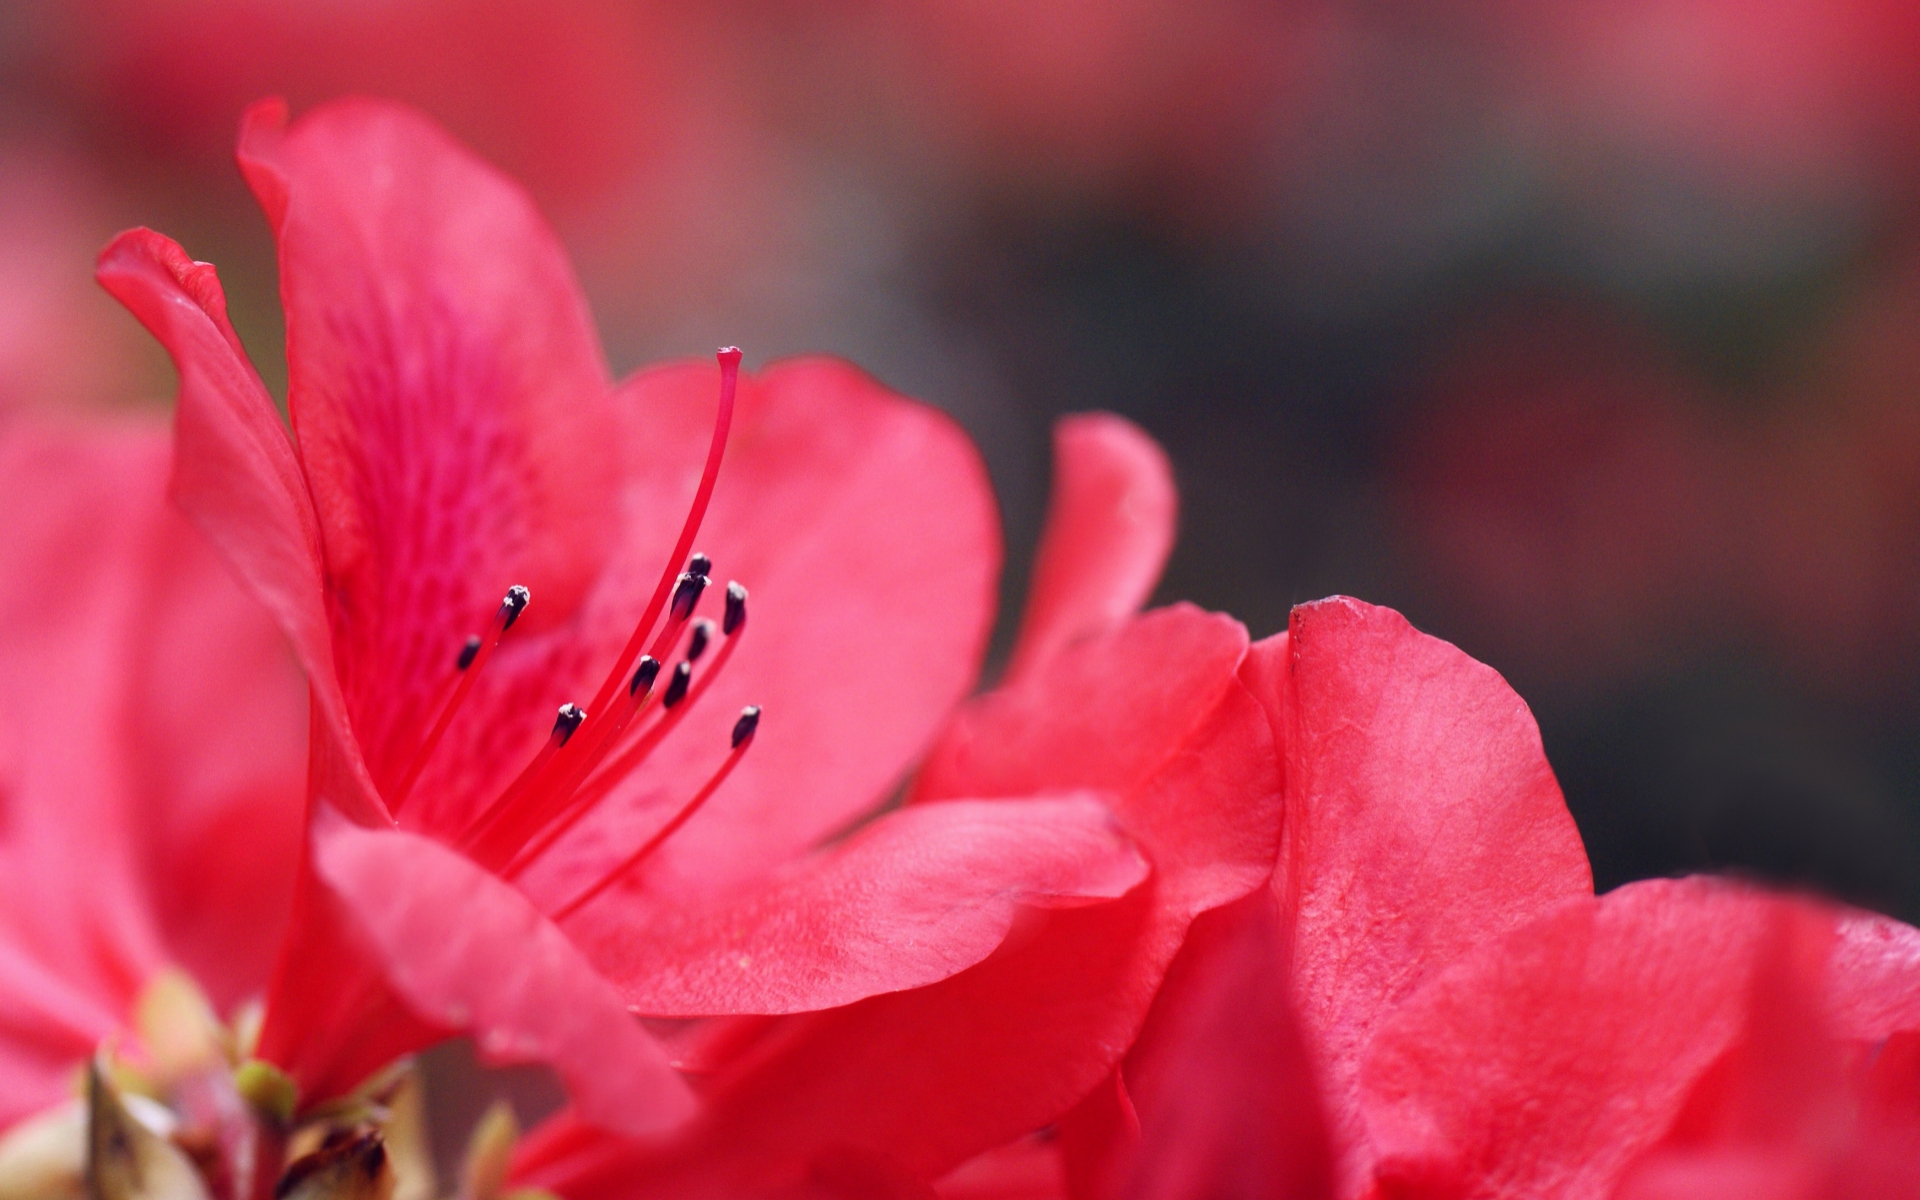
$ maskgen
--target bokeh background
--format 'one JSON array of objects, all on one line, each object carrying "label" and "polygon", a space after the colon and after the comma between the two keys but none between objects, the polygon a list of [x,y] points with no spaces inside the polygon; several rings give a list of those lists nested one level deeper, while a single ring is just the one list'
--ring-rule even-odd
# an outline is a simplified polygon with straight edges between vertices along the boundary
[{"label": "bokeh background", "polygon": [[284,387],[271,243],[229,157],[241,107],[273,92],[301,107],[350,91],[411,100],[527,185],[568,240],[617,370],[737,341],[755,362],[804,351],[836,352],[957,416],[981,444],[1002,498],[1009,536],[1008,611],[1016,611],[1047,490],[1050,421],[1066,410],[1113,408],[1146,426],[1172,453],[1184,498],[1182,539],[1160,594],[1234,612],[1259,635],[1282,628],[1290,604],[1339,590],[1391,605],[1501,670],[1533,706],[1601,883],[1699,868],[1748,870],[1920,918],[1920,5],[1897,0],[716,0],[695,4],[490,0],[0,0],[0,411],[166,404],[173,384],[165,359],[91,282],[92,257],[116,229],[148,223],[222,268],[240,332],[276,389]]}]

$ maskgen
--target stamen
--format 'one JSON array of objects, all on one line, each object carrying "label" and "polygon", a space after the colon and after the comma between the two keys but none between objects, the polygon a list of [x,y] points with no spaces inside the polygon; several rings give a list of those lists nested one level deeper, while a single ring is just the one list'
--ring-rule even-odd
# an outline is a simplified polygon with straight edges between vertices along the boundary
[{"label": "stamen", "polygon": [[469,660],[463,648],[459,682],[443,706],[422,741],[408,769],[394,789],[389,804],[390,815],[397,815],[410,792],[503,635],[515,622],[530,602],[530,593],[523,585],[513,585],[506,593],[489,629]]},{"label": "stamen", "polygon": [[482,641],[478,635],[470,635],[464,644],[456,660],[456,670],[463,673],[471,666],[481,647]]},{"label": "stamen", "polygon": [[[548,819],[546,826],[533,833],[513,854],[502,874],[510,880],[578,823],[604,797],[646,759],[655,747],[694,709],[707,689],[718,679],[740,640],[731,636],[724,641],[708,670],[694,683],[683,701],[642,733],[636,741],[575,785],[578,790]],[[617,728],[600,750],[609,750],[616,744],[621,730]]]},{"label": "stamen", "polygon": [[692,670],[690,662],[683,661],[676,665],[663,696],[662,703],[665,709],[672,710],[686,697],[691,680]]},{"label": "stamen", "polygon": [[525,586],[513,585],[503,600],[503,607],[506,611],[503,630],[510,629],[530,602],[530,593]]},{"label": "stamen", "polygon": [[697,662],[704,654],[717,629],[711,620],[704,618],[693,624],[686,653],[686,660],[690,663]]},{"label": "stamen", "polygon": [[[461,848],[485,866],[504,861],[518,868],[594,806],[618,780],[604,760],[621,745],[626,730],[651,700],[661,667],[691,622],[686,657],[673,671],[660,697],[663,713],[620,756],[619,775],[631,770],[678,723],[726,662],[744,619],[745,590],[735,583],[727,590],[724,626],[729,639],[696,686],[691,668],[712,646],[716,626],[711,620],[692,621],[700,599],[711,580],[713,561],[706,553],[688,553],[711,502],[737,401],[741,355],[736,347],[720,350],[721,390],[705,465],[678,540],[649,602],[588,708],[561,736],[557,734],[462,839]],[[610,703],[613,691],[625,680],[628,702]],[[685,569],[676,574],[674,568],[684,560]]]},{"label": "stamen", "polygon": [[[643,655],[629,686],[629,701],[611,721],[590,722],[573,757],[541,765],[544,773],[531,779],[520,795],[534,797],[531,802],[521,801],[517,811],[504,812],[488,829],[478,831],[462,844],[476,861],[490,866],[506,862],[509,877],[576,823],[608,789],[595,772],[648,701],[661,665],[652,655]],[[624,775],[676,724],[681,713],[673,713],[656,722],[632,749],[622,757]],[[688,699],[691,667],[685,660],[676,666],[662,697],[663,709],[674,709]],[[730,638],[702,684],[723,667],[734,642]],[[579,789],[593,775],[595,788],[584,793]],[[703,688],[691,692],[695,699]]]},{"label": "stamen", "polygon": [[762,709],[758,706],[746,706],[742,711],[734,726],[731,736],[731,746],[736,749],[752,739],[756,732]]},{"label": "stamen", "polygon": [[726,591],[722,630],[729,638],[736,633],[743,624],[746,618],[747,589],[737,582],[730,582]]},{"label": "stamen", "polygon": [[752,742],[760,716],[759,707],[749,706],[743,710],[735,725],[729,754],[706,784],[660,829],[611,871],[549,915],[556,922],[563,921],[597,897],[629,871],[643,861],[680,828],[708,801],[737,765]]},{"label": "stamen", "polygon": [[461,849],[469,849],[486,835],[573,736],[588,714],[576,705],[568,702],[560,707],[548,739],[536,756],[481,815],[469,825],[466,835],[461,840]]},{"label": "stamen", "polygon": [[707,576],[688,573],[679,576],[672,601],[671,614],[675,621],[683,622],[689,619],[708,582]]},{"label": "stamen", "polygon": [[662,664],[650,655],[643,655],[635,671],[628,688],[629,697],[643,697],[650,693]]},{"label": "stamen", "polygon": [[564,746],[588,714],[576,705],[570,703],[562,706],[559,710],[551,737],[557,740],[560,746]]},{"label": "stamen", "polygon": [[604,712],[608,699],[639,654],[675,583],[674,565],[686,558],[708,507],[724,451],[736,400],[741,353],[737,347],[724,347],[717,354],[721,375],[721,389],[713,435],[703,472],[681,533],[654,594],[610,673],[590,705],[591,711]]}]

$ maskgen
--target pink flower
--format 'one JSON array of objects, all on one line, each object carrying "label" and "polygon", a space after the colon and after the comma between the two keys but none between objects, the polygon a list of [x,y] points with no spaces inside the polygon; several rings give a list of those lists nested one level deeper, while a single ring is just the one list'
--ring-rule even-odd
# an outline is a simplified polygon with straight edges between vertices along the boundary
[{"label": "pink flower", "polygon": [[[834,361],[800,361],[742,377],[737,352],[610,382],[564,255],[523,194],[406,109],[348,101],[285,127],[283,108],[266,104],[247,117],[240,160],[280,240],[295,445],[231,331],[215,273],[151,231],[125,233],[101,255],[99,278],[168,347],[181,374],[172,493],[290,639],[312,694],[306,840],[297,873],[283,860],[270,882],[294,903],[270,979],[217,944],[210,952],[230,995],[265,986],[264,1022],[252,1052],[296,1089],[301,1120],[410,1050],[468,1031],[488,1058],[553,1064],[585,1121],[631,1135],[659,1133],[690,1115],[692,1093],[629,1010],[670,1016],[808,1011],[942,980],[993,952],[1024,908],[1076,907],[1128,894],[1148,869],[1095,788],[1070,782],[892,812],[825,850],[814,848],[877,806],[972,679],[987,629],[999,545],[983,469],[952,423]],[[26,1052],[69,1062],[126,1019],[126,998],[167,955],[159,950],[128,970],[83,1036],[56,1043],[24,1030]],[[715,622],[696,617],[716,559],[754,582],[752,623],[744,587],[728,585]],[[1058,590],[1119,588],[1094,563]],[[218,881],[247,864],[218,857],[199,868]]]},{"label": "pink flower", "polygon": [[1066,421],[1056,441],[1059,472],[1031,598],[1008,680],[959,711],[920,770],[905,813],[936,814],[968,796],[1013,797],[1061,789],[1089,789],[1108,797],[1116,818],[1153,866],[1148,881],[1115,902],[1029,913],[995,954],[946,980],[814,1014],[706,1026],[678,1046],[680,1060],[703,1079],[704,1114],[672,1141],[638,1142],[613,1138],[565,1118],[536,1133],[516,1161],[515,1179],[579,1200],[600,1196],[748,1196],[806,1194],[805,1188],[906,1187],[908,1196],[965,1159],[1054,1121],[1108,1077],[1137,1034],[1194,918],[1257,890],[1273,869],[1280,799],[1271,725],[1244,679],[1251,663],[1246,632],[1232,620],[1179,605],[1133,617],[1171,546],[1174,495],[1164,459],[1136,430],[1110,417]]}]

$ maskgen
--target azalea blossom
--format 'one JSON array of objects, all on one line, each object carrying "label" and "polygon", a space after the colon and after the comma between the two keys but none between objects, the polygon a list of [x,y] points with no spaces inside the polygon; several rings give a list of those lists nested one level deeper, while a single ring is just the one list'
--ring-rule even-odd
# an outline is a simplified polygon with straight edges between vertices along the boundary
[{"label": "azalea blossom", "polygon": [[[522,193],[407,109],[349,101],[287,125],[277,104],[254,109],[242,130],[241,162],[279,238],[290,356],[292,439],[231,332],[214,269],[144,229],[121,236],[101,256],[99,278],[169,348],[181,375],[171,492],[289,639],[310,686],[311,735],[303,851],[273,879],[293,907],[269,977],[213,952],[216,966],[266,998],[257,1029],[225,1036],[239,1070],[217,1076],[257,1169],[232,1194],[271,1184],[284,1130],[347,1128],[373,1109],[341,1106],[401,1054],[470,1031],[486,1058],[551,1063],[585,1121],[632,1136],[664,1131],[692,1113],[692,1093],[629,1010],[672,1016],[806,1011],[944,978],[992,952],[1023,909],[1092,903],[1128,894],[1148,868],[1093,788],[1065,786],[897,811],[822,851],[815,846],[874,808],[973,677],[987,628],[999,544],[983,470],[957,428],[837,362],[801,361],[744,377],[732,349],[713,367],[659,367],[617,387],[608,379],[565,257]],[[756,582],[750,623],[745,587],[730,583],[712,621],[697,614],[718,560]],[[117,983],[136,992],[168,958],[157,952]],[[94,1027],[138,1031],[118,995]],[[50,1044],[27,1027],[20,1053],[46,1058]],[[201,868],[218,879],[239,865],[217,858]]]},{"label": "azalea blossom", "polygon": [[937,813],[967,796],[1016,797],[1039,791],[1088,788],[1110,798],[1113,813],[1153,867],[1145,883],[1112,903],[1030,912],[1006,943],[981,963],[929,986],[886,993],[841,1008],[769,1021],[712,1023],[677,1047],[680,1061],[702,1079],[703,1114],[674,1139],[644,1142],[613,1137],[565,1117],[534,1133],[517,1157],[513,1178],[569,1197],[786,1195],[807,1187],[889,1186],[921,1189],[963,1161],[1057,1120],[1109,1076],[1140,1028],[1193,919],[1258,889],[1271,872],[1279,830],[1280,785],[1270,724],[1242,677],[1250,643],[1237,622],[1182,605],[1131,616],[1153,585],[1172,540],[1175,495],[1163,455],[1133,428],[1111,417],[1068,421],[1058,433],[1056,485],[1030,598],[1007,680],[959,711],[919,770],[905,813]]},{"label": "azalea blossom", "polygon": [[[1342,597],[1297,608],[1288,632],[1248,648],[1215,620],[1177,607],[1124,622],[1107,615],[1105,636],[1056,639],[1059,649],[1023,655],[1046,636],[1029,624],[1007,685],[964,709],[922,770],[917,798],[955,778],[1013,787],[1045,769],[1088,782],[1137,760],[1161,764],[1152,784],[1116,807],[1156,867],[1150,887],[1120,903],[1052,919],[1042,932],[942,984],[750,1035],[715,1066],[704,1124],[671,1149],[633,1149],[556,1125],[522,1154],[521,1177],[573,1195],[725,1193],[771,1177],[770,1161],[818,1165],[825,1150],[853,1147],[924,1182],[954,1164],[959,1153],[1061,1121],[1054,1146],[1015,1143],[961,1184],[984,1189],[1047,1177],[1046,1158],[1057,1156],[1079,1195],[1124,1195],[1160,1170],[1199,1186],[1220,1182],[1235,1130],[1175,1116],[1208,1067],[1183,1061],[1208,1035],[1197,1013],[1220,1006],[1257,959],[1279,973],[1279,998],[1236,997],[1268,1013],[1261,1051],[1300,1077],[1246,1083],[1247,1094],[1326,1129],[1266,1161],[1277,1178],[1318,1179],[1330,1195],[1360,1195],[1371,1183],[1375,1154],[1361,1106],[1360,1071],[1376,1032],[1398,1006],[1458,957],[1591,890],[1587,862],[1525,705],[1495,672],[1387,610]],[[1033,611],[1045,611],[1058,530],[1086,530],[1110,504],[1075,506],[1076,492],[1064,488],[1049,522]],[[1281,771],[1264,778],[1285,806],[1278,842],[1256,836],[1247,798],[1263,779],[1251,767],[1271,745]],[[1248,879],[1268,885],[1187,933],[1178,905],[1181,887],[1214,886],[1204,913],[1242,894]],[[1197,697],[1231,675],[1211,718],[1150,706],[1168,692]],[[1149,716],[1193,723],[1172,745],[1145,742],[1133,725]],[[1180,947],[1196,963],[1154,987]],[[1174,910],[1143,919],[1124,910],[1158,901]],[[927,1048],[927,1029],[965,1029]],[[1207,1086],[1246,1084],[1230,1072]],[[964,1059],[945,1047],[970,1040]]]}]

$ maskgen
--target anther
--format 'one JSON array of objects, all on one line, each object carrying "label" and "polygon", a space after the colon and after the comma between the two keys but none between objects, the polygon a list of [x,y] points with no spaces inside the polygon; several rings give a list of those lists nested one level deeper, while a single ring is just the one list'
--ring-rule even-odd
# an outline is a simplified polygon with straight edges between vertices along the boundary
[{"label": "anther", "polygon": [[575,704],[569,703],[559,708],[552,734],[559,746],[564,746],[584,720],[587,714]]},{"label": "anther", "polygon": [[661,667],[661,663],[650,655],[643,655],[631,679],[628,690],[631,697],[642,697],[650,693]]},{"label": "anther", "polygon": [[662,699],[663,708],[670,710],[677,706],[686,696],[691,680],[692,668],[690,662],[682,661],[675,666]]},{"label": "anther", "polygon": [[707,577],[684,572],[678,579],[671,603],[671,613],[674,620],[684,621],[690,617],[708,582]]},{"label": "anther", "polygon": [[704,618],[693,624],[686,653],[686,660],[690,663],[697,662],[707,649],[717,628],[712,621]]},{"label": "anther", "polygon": [[747,589],[737,582],[730,582],[726,588],[725,605],[722,626],[723,633],[728,636],[735,634],[744,623],[746,616]]},{"label": "anther", "polygon": [[733,728],[731,736],[731,747],[737,749],[754,737],[761,714],[761,708],[757,706],[746,706],[742,710]]},{"label": "anther", "polygon": [[600,895],[651,854],[697,813],[725,781],[744,756],[756,727],[760,709],[751,706],[743,710],[735,727],[733,747],[720,766],[696,794],[636,850],[597,881],[549,914],[553,921],[563,921]]},{"label": "anther", "polygon": [[481,637],[477,635],[470,635],[466,640],[456,659],[456,671],[465,672],[472,664],[481,649],[482,643]]},{"label": "anther", "polygon": [[685,573],[703,578],[709,577],[712,570],[712,559],[704,553],[697,552],[690,557]]},{"label": "anther", "polygon": [[526,587],[514,584],[508,591],[502,601],[501,612],[503,620],[502,631],[510,628],[530,602],[530,593]]}]

